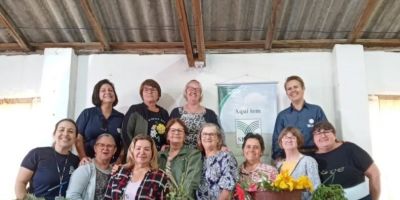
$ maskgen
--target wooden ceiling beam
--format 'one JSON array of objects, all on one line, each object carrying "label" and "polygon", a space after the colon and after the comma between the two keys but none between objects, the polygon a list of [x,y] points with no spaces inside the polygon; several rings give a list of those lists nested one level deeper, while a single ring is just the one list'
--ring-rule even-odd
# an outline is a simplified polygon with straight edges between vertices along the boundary
[{"label": "wooden ceiling beam", "polygon": [[100,42],[104,50],[108,51],[109,49],[110,51],[110,46],[105,34],[105,33],[98,19],[95,14],[95,9],[90,1],[91,0],[80,0],[81,4],[86,15],[92,27],[97,38]]},{"label": "wooden ceiling beam", "polygon": [[367,26],[369,21],[372,16],[372,15],[376,8],[379,1],[380,0],[368,0],[366,3],[365,8],[359,18],[356,24],[353,28],[352,32],[350,33],[348,38],[348,42],[353,43],[355,43],[357,39],[361,36],[363,31]]},{"label": "wooden ceiling beam", "polygon": [[84,43],[75,42],[71,43],[31,43],[32,46],[39,50],[43,50],[46,48],[72,48],[76,50],[84,50],[82,49],[91,50],[103,50],[103,47],[101,43],[100,42]]},{"label": "wooden ceiling beam", "polygon": [[204,66],[205,64],[205,43],[203,25],[202,13],[201,4],[201,0],[192,0],[192,6],[193,16],[195,28],[196,38],[197,58],[197,60],[202,61],[204,62]]},{"label": "wooden ceiling beam", "polygon": [[176,7],[178,15],[179,23],[179,30],[180,28],[181,37],[183,41],[184,47],[186,54],[189,67],[194,67],[194,63],[193,48],[190,36],[189,28],[188,23],[185,6],[184,1],[185,0],[176,0]]},{"label": "wooden ceiling beam", "polygon": [[273,0],[272,3],[272,9],[271,14],[267,28],[266,34],[265,47],[263,48],[267,49],[267,50],[272,48],[272,41],[273,41],[276,30],[276,26],[280,19],[281,19],[283,3],[284,3],[283,0]]},{"label": "wooden ceiling beam", "polygon": [[[153,42],[142,42],[140,43],[132,42],[126,43],[109,43],[113,53],[114,52],[124,51],[140,53],[154,53],[158,54],[167,53],[183,53],[184,44],[181,42],[163,42],[159,43]],[[300,49],[332,49],[335,44],[349,44],[347,39],[321,39],[319,40],[274,40],[272,43],[272,49],[289,49],[293,50]],[[221,50],[228,49],[243,50],[244,53],[247,50],[265,51],[264,46],[266,41],[262,40],[256,41],[237,41],[223,42],[215,41],[205,42],[205,47],[210,50]],[[91,52],[99,52],[102,48],[102,44],[98,42],[91,43],[31,43],[31,46],[36,50],[43,50],[46,48],[73,48],[79,51],[79,50]],[[400,39],[359,39],[354,43],[362,45],[366,48],[400,48]],[[16,43],[0,43],[0,51],[11,51],[20,52],[25,51]]]},{"label": "wooden ceiling beam", "polygon": [[0,51],[27,51],[21,47],[18,43],[0,43]]},{"label": "wooden ceiling beam", "polygon": [[21,48],[25,51],[32,51],[32,47],[29,44],[24,36],[19,30],[13,21],[6,12],[0,4],[0,20],[2,24],[6,27],[10,34],[20,47]]},{"label": "wooden ceiling beam", "polygon": [[[342,44],[346,43],[346,40],[332,39],[326,39],[322,40],[274,40],[272,43],[272,48],[313,48],[317,49],[322,48],[320,49],[332,48],[336,44]],[[261,40],[257,41],[243,41],[221,42],[206,42],[206,48],[209,49],[260,49],[264,49],[265,45],[265,41]]]}]

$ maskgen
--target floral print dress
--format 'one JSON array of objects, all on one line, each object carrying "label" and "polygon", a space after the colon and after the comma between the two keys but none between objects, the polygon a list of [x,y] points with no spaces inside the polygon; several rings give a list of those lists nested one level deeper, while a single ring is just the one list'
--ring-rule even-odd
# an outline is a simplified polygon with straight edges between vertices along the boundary
[{"label": "floral print dress", "polygon": [[197,143],[198,132],[202,125],[202,124],[206,123],[204,116],[205,113],[189,113],[186,111],[182,109],[183,110],[179,110],[182,112],[181,118],[182,122],[183,120],[188,129],[188,134],[186,137],[185,142],[189,147],[194,148],[196,147]]},{"label": "floral print dress", "polygon": [[238,179],[237,161],[231,153],[221,151],[216,154],[212,156],[208,157],[204,157],[202,176],[202,179],[199,188],[196,193],[197,199],[200,200],[214,200],[218,199],[219,195],[223,189],[233,191],[233,190]]}]

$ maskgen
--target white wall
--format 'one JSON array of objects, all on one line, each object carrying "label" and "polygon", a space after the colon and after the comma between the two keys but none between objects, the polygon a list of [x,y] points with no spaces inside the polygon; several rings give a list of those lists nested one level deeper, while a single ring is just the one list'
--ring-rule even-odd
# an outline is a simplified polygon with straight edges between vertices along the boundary
[{"label": "white wall", "polygon": [[[148,78],[152,78],[160,83],[162,90],[162,96],[159,104],[169,110],[184,103],[182,95],[183,88],[188,80],[197,79],[201,82],[205,93],[203,101],[204,105],[218,112],[217,91],[216,83],[233,82],[275,81],[279,83],[279,96],[280,108],[287,107],[289,103],[284,92],[282,83],[288,75],[298,74],[303,77],[306,83],[306,99],[311,102],[322,105],[329,118],[333,115],[333,92],[328,88],[332,88],[331,67],[331,52],[311,52],[309,53],[287,53],[259,54],[207,55],[207,67],[200,69],[189,69],[186,64],[186,57],[182,55],[147,55],[143,56],[135,55],[92,55],[79,58],[78,75],[78,93],[82,90],[86,90],[86,96],[82,99],[83,94],[77,94],[76,116],[80,113],[82,109],[91,105],[91,91],[96,82],[103,78],[107,78],[114,82],[120,101],[116,108],[125,112],[131,104],[141,102],[138,90],[141,82]],[[85,72],[88,76],[79,76]]]},{"label": "white wall", "polygon": [[43,63],[43,55],[24,55],[12,56],[0,55],[0,98],[29,97],[33,97],[40,96],[40,92]]},{"label": "white wall", "polygon": [[367,76],[368,92],[369,94],[390,95],[400,95],[400,77],[399,79],[400,71],[400,53],[386,52],[378,51],[380,52],[365,52],[365,63],[367,71]]}]

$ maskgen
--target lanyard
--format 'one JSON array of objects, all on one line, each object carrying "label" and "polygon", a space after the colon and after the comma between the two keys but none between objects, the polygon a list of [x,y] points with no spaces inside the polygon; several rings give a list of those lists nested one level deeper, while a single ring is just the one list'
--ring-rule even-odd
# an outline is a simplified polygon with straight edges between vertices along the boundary
[{"label": "lanyard", "polygon": [[64,177],[64,173],[68,162],[68,155],[67,158],[65,160],[64,166],[61,174],[60,171],[60,167],[57,160],[56,153],[54,153],[54,155],[56,159],[57,169],[59,177],[60,184],[59,187],[59,196],[63,196],[61,195],[62,191],[62,183],[63,185],[62,181]]}]

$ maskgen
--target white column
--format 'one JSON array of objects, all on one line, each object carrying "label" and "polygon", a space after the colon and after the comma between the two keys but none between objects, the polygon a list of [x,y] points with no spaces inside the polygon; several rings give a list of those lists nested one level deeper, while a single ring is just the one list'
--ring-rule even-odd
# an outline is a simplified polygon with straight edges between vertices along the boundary
[{"label": "white column", "polygon": [[371,154],[371,138],[370,131],[368,98],[366,74],[366,70],[363,46],[359,45],[335,45],[333,52],[333,73],[336,119],[338,132],[342,137],[344,141],[349,141],[355,143]]},{"label": "white column", "polygon": [[69,117],[70,118],[74,118],[75,93],[76,87],[77,56],[75,54],[73,49],[69,48],[47,48],[44,53],[43,69],[41,83],[41,102],[43,114],[43,123],[42,123],[44,130],[49,130],[43,134],[49,135],[53,129],[56,122],[63,118]]}]

